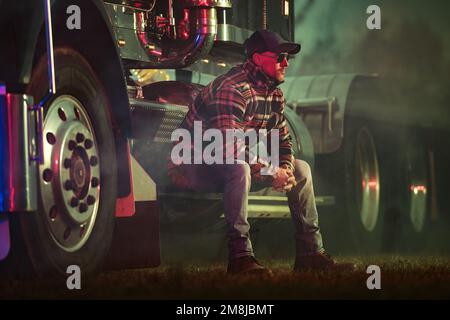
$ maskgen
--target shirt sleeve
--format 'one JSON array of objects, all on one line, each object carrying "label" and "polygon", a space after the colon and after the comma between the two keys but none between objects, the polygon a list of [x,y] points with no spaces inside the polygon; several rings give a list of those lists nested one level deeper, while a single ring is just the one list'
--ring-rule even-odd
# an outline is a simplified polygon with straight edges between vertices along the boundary
[{"label": "shirt sleeve", "polygon": [[289,132],[287,125],[287,121],[284,114],[285,102],[283,98],[283,102],[280,111],[280,115],[279,120],[274,128],[279,130],[279,139],[280,161],[280,166],[287,165],[294,172],[294,158],[292,152],[292,139]]},{"label": "shirt sleeve", "polygon": [[241,93],[236,88],[230,87],[227,87],[217,90],[207,105],[206,110],[207,128],[214,128],[221,131],[223,140],[223,148],[224,164],[227,157],[237,159],[239,154],[245,151],[245,141],[241,141],[236,139],[227,143],[226,134],[227,130],[235,129],[244,131],[244,127],[243,120],[246,107],[246,102]]}]

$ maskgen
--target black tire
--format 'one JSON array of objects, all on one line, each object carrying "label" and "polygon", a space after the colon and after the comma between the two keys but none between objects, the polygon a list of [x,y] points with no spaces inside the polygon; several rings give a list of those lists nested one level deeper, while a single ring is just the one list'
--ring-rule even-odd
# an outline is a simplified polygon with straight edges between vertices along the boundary
[{"label": "black tire", "polygon": [[[44,145],[51,149],[50,165],[47,169],[45,163],[39,167],[39,212],[20,214],[20,225],[26,249],[37,275],[65,274],[68,265],[79,265],[82,274],[91,274],[99,269],[109,249],[114,229],[114,217],[117,186],[116,159],[113,132],[108,112],[108,101],[101,83],[87,61],[72,48],[59,48],[55,50],[56,85],[57,93],[44,107],[44,124]],[[42,56],[34,69],[28,92],[33,95],[36,102],[43,98],[48,90],[46,57]],[[71,134],[77,130],[84,134],[86,139],[73,147],[70,160],[72,164],[66,169],[53,163],[53,145],[61,144],[60,148],[63,156],[67,150],[66,140],[59,143],[58,139],[69,139]],[[61,125],[56,127],[58,132],[47,138],[46,128],[50,125],[57,103],[61,103],[58,112],[62,109],[64,114],[59,116]],[[81,204],[68,209],[66,198],[72,192]],[[66,191],[57,180],[61,180],[64,175],[69,175],[72,184]],[[87,204],[85,213],[87,218],[83,218],[81,203]],[[93,147],[88,148],[89,136],[93,139]],[[97,162],[92,160],[92,154],[98,154]],[[99,176],[96,184],[93,181],[96,171]],[[72,178],[72,171],[81,173]],[[91,194],[94,198],[94,202],[87,200]],[[43,187],[47,182],[52,188]],[[55,204],[49,204],[51,198]],[[62,237],[59,231],[64,229]]]},{"label": "black tire", "polygon": [[428,172],[428,150],[425,142],[419,131],[404,129],[398,140],[398,159],[397,163],[398,169],[398,180],[395,185],[392,194],[396,196],[395,201],[392,206],[393,212],[397,214],[396,221],[396,244],[393,251],[407,253],[417,252],[422,249],[426,239],[426,234],[428,227],[428,214],[430,194],[430,188]]},{"label": "black tire", "polygon": [[366,254],[371,253],[377,253],[382,252],[384,223],[384,217],[383,188],[385,188],[385,175],[380,164],[378,142],[374,133],[375,131],[372,124],[368,121],[357,118],[348,118],[346,121],[346,126],[343,149],[340,156],[345,176],[345,186],[337,191],[337,205],[339,209],[344,208],[353,242],[353,246],[358,253]]}]

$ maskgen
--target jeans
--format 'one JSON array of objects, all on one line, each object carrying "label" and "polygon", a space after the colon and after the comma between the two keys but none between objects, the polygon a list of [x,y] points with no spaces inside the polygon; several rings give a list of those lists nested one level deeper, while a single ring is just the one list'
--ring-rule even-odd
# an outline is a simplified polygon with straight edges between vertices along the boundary
[{"label": "jeans", "polygon": [[[249,234],[250,226],[247,219],[248,196],[251,186],[251,177],[249,164],[241,161],[235,164],[191,165],[183,165],[183,172],[189,184],[188,189],[198,192],[223,192],[224,214],[226,220],[229,252],[229,258],[233,259],[245,256],[254,256],[253,250]],[[294,175],[298,184],[291,191],[286,193],[293,223],[295,228],[295,233],[297,256],[312,254],[324,251],[322,242],[322,238],[318,224],[318,216],[314,194],[311,171],[309,165],[304,161],[295,159],[295,170]],[[263,187],[265,185],[257,184]]]}]

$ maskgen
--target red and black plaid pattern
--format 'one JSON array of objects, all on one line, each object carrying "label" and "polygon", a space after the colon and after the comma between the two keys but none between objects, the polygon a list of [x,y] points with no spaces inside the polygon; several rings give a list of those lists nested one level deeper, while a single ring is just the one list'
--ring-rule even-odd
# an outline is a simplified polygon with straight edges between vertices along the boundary
[{"label": "red and black plaid pattern", "polygon": [[[201,121],[203,131],[212,128],[220,129],[225,139],[225,129],[239,129],[245,131],[254,129],[257,133],[261,129],[266,129],[270,134],[270,130],[279,129],[279,155],[280,165],[287,165],[293,170],[292,144],[284,115],[285,102],[282,91],[277,87],[280,83],[275,82],[264,74],[262,70],[251,61],[247,60],[244,64],[238,65],[213,81],[199,93],[181,125],[181,128],[185,128],[193,134],[194,121]],[[230,146],[224,145],[225,154],[233,148],[235,153],[241,146]],[[252,174],[258,175],[260,166],[252,165]],[[270,142],[270,135],[268,141]]]}]

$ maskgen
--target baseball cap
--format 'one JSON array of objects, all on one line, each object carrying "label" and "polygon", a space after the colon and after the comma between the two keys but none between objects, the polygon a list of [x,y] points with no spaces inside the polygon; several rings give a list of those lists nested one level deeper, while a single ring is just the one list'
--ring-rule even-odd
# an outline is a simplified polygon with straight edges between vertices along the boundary
[{"label": "baseball cap", "polygon": [[301,49],[301,45],[299,44],[286,41],[278,34],[274,32],[267,30],[258,30],[253,33],[249,38],[245,40],[244,45],[247,57],[251,57],[255,52],[259,53],[267,51],[278,53],[286,52],[289,54],[297,54]]}]

